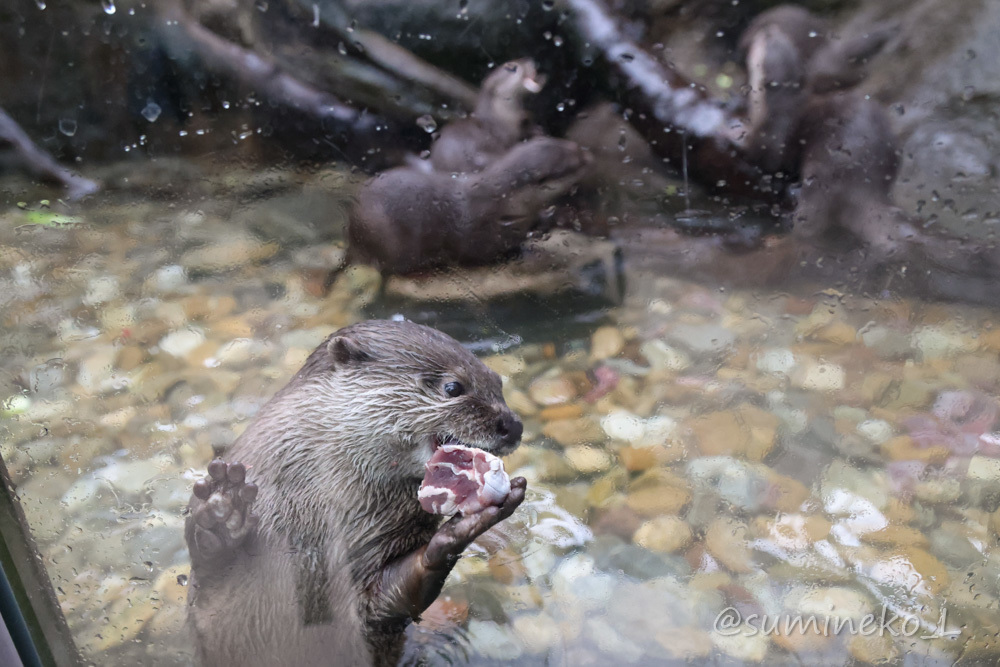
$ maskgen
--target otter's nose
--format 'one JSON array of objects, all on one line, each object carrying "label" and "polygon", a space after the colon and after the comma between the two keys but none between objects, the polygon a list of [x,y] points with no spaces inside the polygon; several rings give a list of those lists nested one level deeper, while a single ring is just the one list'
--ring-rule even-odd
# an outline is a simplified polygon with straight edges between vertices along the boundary
[{"label": "otter's nose", "polygon": [[500,437],[504,445],[514,445],[518,443],[523,433],[523,425],[517,416],[509,412],[503,412],[498,419],[496,429],[497,433]]}]

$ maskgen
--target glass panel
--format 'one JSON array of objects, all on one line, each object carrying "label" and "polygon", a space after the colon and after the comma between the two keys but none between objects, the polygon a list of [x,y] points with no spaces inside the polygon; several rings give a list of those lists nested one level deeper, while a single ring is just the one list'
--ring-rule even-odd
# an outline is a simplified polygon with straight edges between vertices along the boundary
[{"label": "glass panel", "polygon": [[[0,453],[16,503],[2,512],[4,564],[47,663],[153,665],[319,663],[713,664],[996,663],[1000,587],[1000,345],[995,234],[997,8],[989,3],[804,3],[560,0],[555,2],[235,1],[35,0],[0,10]],[[464,522],[431,515],[461,505]]]}]

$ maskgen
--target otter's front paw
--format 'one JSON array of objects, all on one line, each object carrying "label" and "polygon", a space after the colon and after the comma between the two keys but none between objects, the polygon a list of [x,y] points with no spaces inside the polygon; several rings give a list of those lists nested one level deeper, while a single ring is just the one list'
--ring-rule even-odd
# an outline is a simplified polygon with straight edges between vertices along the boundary
[{"label": "otter's front paw", "polygon": [[252,513],[252,506],[258,491],[256,485],[246,482],[246,467],[240,463],[227,463],[219,458],[208,464],[209,477],[195,483],[188,518],[187,537],[193,561],[201,559],[210,561],[215,560],[241,545],[258,523],[259,517]]},{"label": "otter's front paw", "polygon": [[510,481],[511,490],[500,504],[487,507],[477,512],[463,516],[457,515],[441,526],[432,538],[424,553],[424,566],[430,570],[450,569],[463,551],[477,538],[493,526],[510,516],[525,498],[526,478],[518,477]]}]

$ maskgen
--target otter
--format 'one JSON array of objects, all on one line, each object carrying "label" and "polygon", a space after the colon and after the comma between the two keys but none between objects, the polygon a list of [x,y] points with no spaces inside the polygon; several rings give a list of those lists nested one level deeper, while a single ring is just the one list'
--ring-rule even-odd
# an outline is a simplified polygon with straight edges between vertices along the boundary
[{"label": "otter", "polygon": [[509,494],[498,504],[446,521],[421,509],[417,494],[427,463],[441,444],[459,443],[504,456],[518,446],[523,426],[502,398],[500,378],[452,338],[434,329],[408,322],[367,321],[336,331],[309,356],[301,370],[267,403],[222,459],[211,462],[208,477],[195,485],[185,526],[192,564],[189,595],[189,619],[200,664],[218,666],[357,664],[394,665],[402,652],[405,627],[432,603],[461,552],[478,536],[512,514],[525,497],[525,478],[513,478]]},{"label": "otter", "polygon": [[814,34],[817,27],[800,8],[780,7],[758,16],[740,42],[746,46],[746,65],[751,86],[749,98],[749,130],[744,142],[749,155],[765,170],[800,177],[801,185],[793,218],[793,235],[814,245],[821,240],[849,247],[863,245],[866,251],[859,263],[870,269],[891,256],[908,250],[915,237],[914,226],[905,214],[893,205],[889,192],[897,174],[899,161],[897,144],[884,109],[878,103],[846,88],[825,93],[826,87],[816,84],[809,69],[824,50],[822,34],[811,42],[804,30]]},{"label": "otter", "polygon": [[825,20],[802,7],[793,5],[779,5],[756,16],[742,33],[738,43],[738,54],[746,60],[754,41],[764,32],[780,31],[790,42],[802,67],[804,78],[803,84],[810,92],[819,94],[852,88],[867,77],[867,61],[879,52],[900,29],[897,23],[886,21],[871,24],[865,32],[844,38],[834,34]]},{"label": "otter", "polygon": [[517,145],[478,174],[451,175],[405,167],[393,169],[374,177],[360,191],[348,225],[349,261],[373,264],[384,273],[402,274],[449,265],[480,265],[499,260],[516,250],[536,228],[540,213],[573,186],[581,177],[589,161],[588,155],[573,142],[546,137],[538,137]]},{"label": "otter", "polygon": [[474,112],[467,118],[452,122],[445,126],[431,149],[429,161],[434,170],[449,173],[465,173],[481,171],[517,143],[530,137],[534,132],[528,115],[522,105],[525,94],[539,92],[543,84],[530,57],[505,63],[496,69],[483,81]]}]

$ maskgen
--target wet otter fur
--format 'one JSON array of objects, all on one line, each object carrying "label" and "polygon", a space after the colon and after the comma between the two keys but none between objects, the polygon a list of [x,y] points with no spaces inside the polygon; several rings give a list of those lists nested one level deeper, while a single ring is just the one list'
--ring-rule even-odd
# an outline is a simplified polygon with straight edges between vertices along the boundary
[{"label": "wet otter fur", "polygon": [[438,444],[455,440],[503,456],[518,445],[523,426],[502,399],[500,378],[450,336],[409,322],[372,321],[352,325],[333,334],[310,355],[302,369],[264,407],[222,459],[211,463],[208,478],[196,484],[185,528],[192,562],[188,613],[200,663],[214,666],[368,664],[395,665],[402,650],[404,628],[434,601],[459,554],[479,535],[512,513],[524,498],[524,478],[512,479],[512,490],[502,504],[444,522],[421,509],[416,495],[427,463]]},{"label": "wet otter fur", "polygon": [[574,142],[546,137],[538,137],[517,145],[480,173],[456,175],[424,171],[410,167],[400,167],[378,175],[361,188],[349,222],[349,261],[372,264],[385,273],[401,274],[450,265],[481,265],[500,260],[518,248],[538,226],[539,214],[579,180],[590,159]]},{"label": "wet otter fur", "polygon": [[533,61],[529,57],[501,64],[483,81],[474,111],[468,118],[457,120],[446,125],[432,147],[429,160],[434,170],[449,173],[465,173],[481,171],[517,143],[532,136],[534,129],[522,104],[525,94],[540,92],[542,84]]}]

